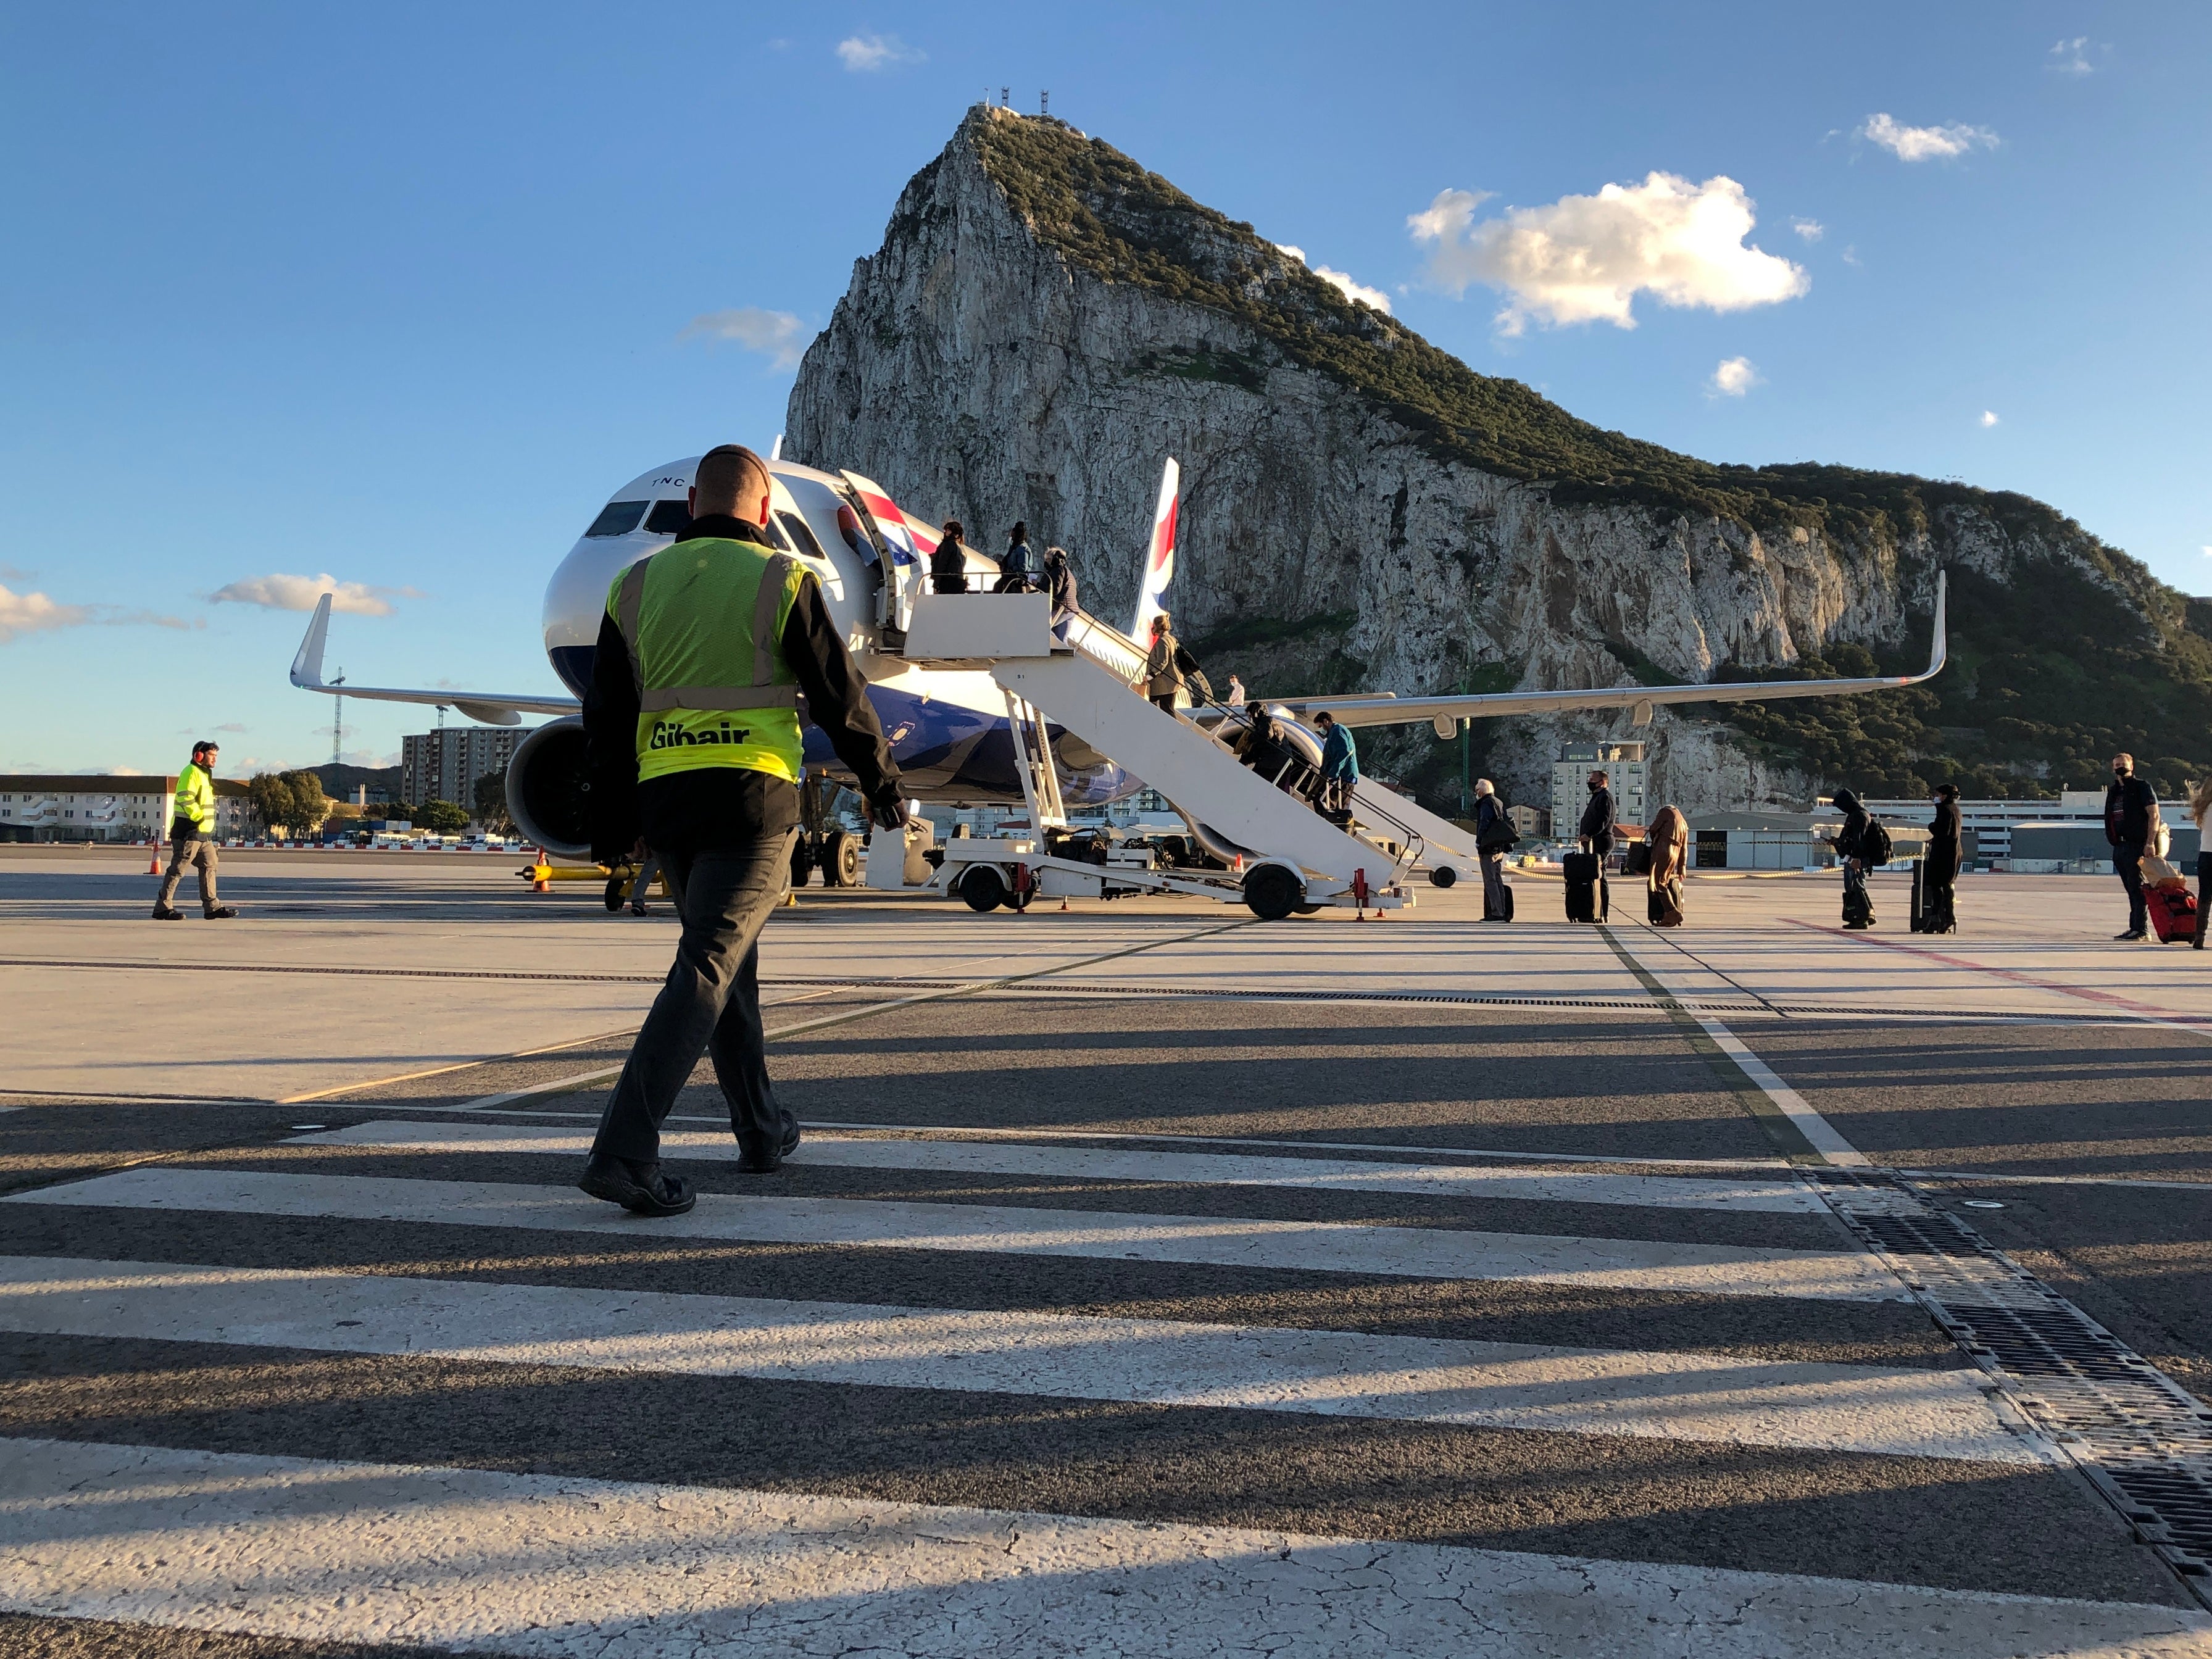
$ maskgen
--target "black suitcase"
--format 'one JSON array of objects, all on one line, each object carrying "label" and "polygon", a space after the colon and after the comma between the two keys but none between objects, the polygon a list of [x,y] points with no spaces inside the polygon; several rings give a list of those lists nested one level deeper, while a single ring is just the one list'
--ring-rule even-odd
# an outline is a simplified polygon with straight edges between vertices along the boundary
[{"label": "black suitcase", "polygon": [[1605,890],[1601,857],[1593,854],[1576,852],[1563,855],[1566,918],[1571,922],[1593,923],[1604,919],[1609,896]]},{"label": "black suitcase", "polygon": [[1497,909],[1486,908],[1484,921],[1510,922],[1513,919],[1515,904],[1514,890],[1510,885],[1501,882],[1502,907]]}]

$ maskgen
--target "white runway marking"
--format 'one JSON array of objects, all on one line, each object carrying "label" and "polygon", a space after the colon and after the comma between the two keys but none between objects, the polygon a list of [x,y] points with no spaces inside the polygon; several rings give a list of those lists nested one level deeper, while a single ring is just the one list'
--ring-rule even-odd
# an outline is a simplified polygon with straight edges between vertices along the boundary
[{"label": "white runway marking", "polygon": [[11,1196],[4,1201],[514,1228],[686,1239],[1131,1260],[1207,1266],[1552,1284],[1594,1289],[1858,1301],[1911,1301],[1909,1292],[1878,1259],[1865,1254],[1372,1225],[884,1200],[702,1194],[693,1212],[646,1224],[568,1187],[147,1168]]},{"label": "white runway marking", "polygon": [[2046,1467],[2046,1455],[2005,1428],[1978,1387],[1978,1372],[1750,1360],[1698,1352],[1600,1351],[1153,1320],[805,1302],[418,1279],[322,1270],[264,1270],[33,1257],[0,1257],[0,1329],[15,1332],[448,1358],[489,1362],[1057,1397],[1966,1460],[2018,1468]]},{"label": "white runway marking", "polygon": [[1856,1148],[1816,1109],[1723,1024],[1665,986],[1663,976],[1638,957],[1627,942],[1626,930],[1616,927],[1606,930],[1619,949],[1661,986],[1666,996],[1698,1024],[1711,1041],[1771,1103],[1829,1164],[1845,1167],[1870,1167],[1871,1160]]},{"label": "white runway marking", "polygon": [[[1253,1186],[1398,1194],[1456,1199],[1508,1199],[1633,1206],[1822,1214],[1826,1206],[1802,1182],[1788,1177],[1631,1175],[1564,1171],[1540,1167],[1447,1164],[1037,1146],[1006,1141],[816,1137],[806,1139],[787,1161],[799,1164],[1155,1183]],[[562,1153],[583,1158],[592,1136],[564,1128],[378,1121],[301,1138],[300,1144],[384,1146],[427,1152]],[[672,1158],[734,1162],[738,1153],[732,1135],[680,1131],[663,1134],[664,1154]]]},{"label": "white runway marking", "polygon": [[1541,1654],[1692,1654],[1705,1659],[1797,1659],[1847,1652],[1913,1659],[2108,1654],[2179,1659],[2212,1650],[2212,1617],[2170,1608],[1984,1594],[1779,1574],[794,1494],[39,1440],[0,1441],[9,1479],[0,1505],[0,1608],[311,1641],[484,1648],[537,1659],[736,1651],[768,1655],[879,1652],[937,1659],[1061,1652],[1191,1659],[1265,1651],[1279,1659],[1490,1659]]}]

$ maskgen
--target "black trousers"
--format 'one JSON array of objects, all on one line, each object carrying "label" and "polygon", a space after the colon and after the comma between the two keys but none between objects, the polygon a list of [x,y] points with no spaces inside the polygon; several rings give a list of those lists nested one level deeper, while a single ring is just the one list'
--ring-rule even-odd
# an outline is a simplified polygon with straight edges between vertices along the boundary
[{"label": "black trousers", "polygon": [[2147,932],[2148,927],[2148,908],[2142,883],[2141,866],[2145,848],[2122,844],[2113,847],[2112,861],[2129,898],[2128,931],[2139,933]]},{"label": "black trousers", "polygon": [[788,886],[794,829],[699,851],[664,853],[662,865],[684,923],[676,960],[642,1026],[598,1127],[593,1152],[647,1163],[659,1157],[659,1130],[703,1051],[709,1054],[729,1109],[732,1129],[742,1146],[771,1146],[781,1134],[781,1115],[766,1070],[757,979],[757,939],[763,926]]},{"label": "black trousers", "polygon": [[1871,922],[1874,919],[1873,905],[1867,882],[1867,871],[1848,858],[1844,861],[1843,878],[1844,884],[1843,919],[1847,924],[1856,921]]}]

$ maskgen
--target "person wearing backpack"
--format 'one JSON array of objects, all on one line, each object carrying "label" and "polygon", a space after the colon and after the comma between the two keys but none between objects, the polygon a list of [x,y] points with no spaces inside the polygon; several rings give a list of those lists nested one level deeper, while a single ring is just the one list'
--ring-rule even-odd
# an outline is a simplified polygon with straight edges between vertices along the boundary
[{"label": "person wearing backpack", "polygon": [[1844,815],[1841,831],[1832,841],[1843,866],[1844,888],[1842,918],[1844,928],[1857,931],[1869,929],[1875,920],[1866,878],[1868,870],[1887,861],[1890,848],[1887,831],[1874,819],[1853,792],[1839,787],[1834,793],[1833,803]]},{"label": "person wearing backpack", "polygon": [[1478,780],[1475,785],[1476,849],[1480,866],[1484,893],[1484,921],[1511,921],[1513,915],[1513,899],[1503,876],[1503,858],[1517,842],[1518,837],[1490,779]]}]

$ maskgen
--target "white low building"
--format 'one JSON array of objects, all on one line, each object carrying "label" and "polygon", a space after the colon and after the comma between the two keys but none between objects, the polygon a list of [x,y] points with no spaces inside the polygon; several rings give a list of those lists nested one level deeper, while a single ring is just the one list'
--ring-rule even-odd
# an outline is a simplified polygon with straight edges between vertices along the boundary
[{"label": "white low building", "polygon": [[[131,842],[165,839],[176,777],[149,775],[0,775],[0,841],[75,842]],[[218,839],[256,839],[264,832],[242,781],[215,779]]]}]

